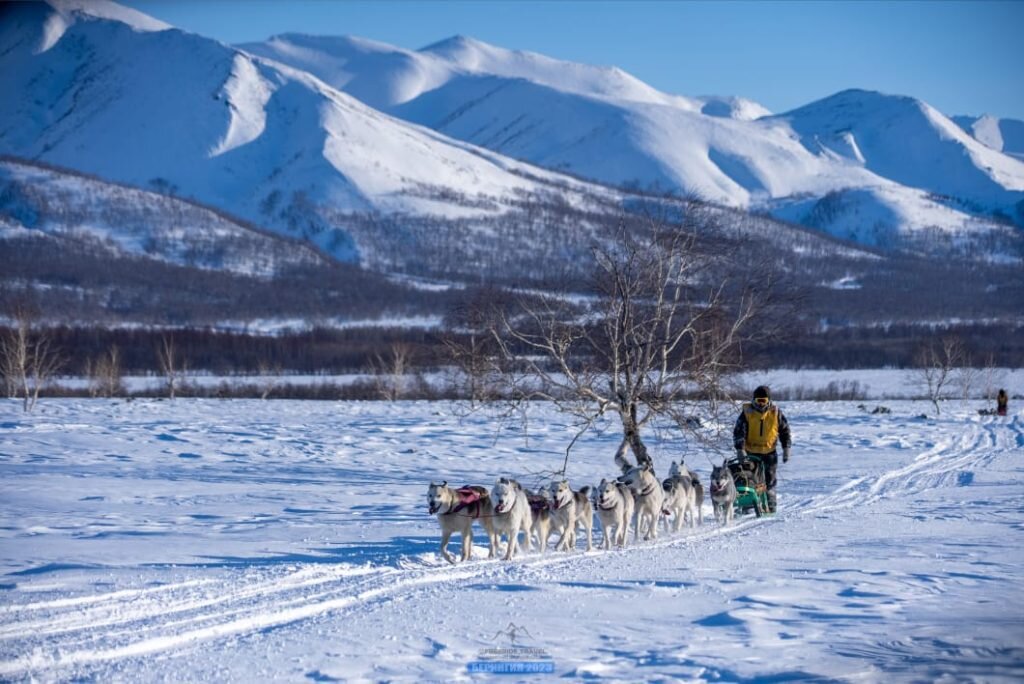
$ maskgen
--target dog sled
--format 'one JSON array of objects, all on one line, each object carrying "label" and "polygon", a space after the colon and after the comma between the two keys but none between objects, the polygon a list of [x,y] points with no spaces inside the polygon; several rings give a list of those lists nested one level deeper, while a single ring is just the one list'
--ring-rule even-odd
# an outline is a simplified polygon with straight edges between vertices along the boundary
[{"label": "dog sled", "polygon": [[764,462],[759,456],[749,454],[744,458],[735,457],[727,461],[727,465],[732,476],[737,492],[734,508],[737,513],[746,513],[753,511],[758,518],[769,511],[766,481],[766,470]]}]

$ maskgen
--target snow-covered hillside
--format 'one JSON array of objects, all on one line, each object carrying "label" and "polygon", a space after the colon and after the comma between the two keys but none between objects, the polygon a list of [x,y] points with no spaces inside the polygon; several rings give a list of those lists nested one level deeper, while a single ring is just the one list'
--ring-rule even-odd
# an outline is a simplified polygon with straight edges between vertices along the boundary
[{"label": "snow-covered hillside", "polygon": [[544,172],[391,118],[330,87],[303,71],[266,63],[216,41],[175,29],[154,30],[148,23],[130,23],[96,16],[87,2],[85,11],[61,4],[5,3],[0,9],[0,91],[19,95],[0,99],[0,152],[96,174],[106,179],[193,198],[287,235],[306,238],[339,258],[356,258],[358,249],[343,226],[324,219],[321,206],[334,212],[374,210],[448,216],[501,212],[500,202],[544,190]]},{"label": "snow-covered hillside", "polygon": [[[306,70],[376,107],[450,135],[520,159],[612,184],[636,183],[689,192],[726,204],[775,211],[786,217],[849,237],[848,227],[793,216],[792,205],[830,193],[854,190],[863,210],[892,234],[904,229],[936,228],[954,233],[967,224],[978,230],[995,210],[1019,222],[1018,203],[1024,200],[1024,163],[979,144],[940,113],[917,99],[850,90],[774,118],[760,105],[738,98],[691,98],[661,93],[621,70],[559,61],[538,54],[507,50],[460,36],[414,51],[351,37],[316,37],[288,34],[242,48]],[[886,212],[873,209],[906,201],[910,206]]]},{"label": "snow-covered hillside", "polygon": [[[0,91],[19,95],[0,99],[0,153],[45,162],[213,206],[261,227],[310,241],[336,258],[384,267],[401,261],[395,255],[425,253],[424,241],[407,240],[410,234],[460,246],[449,258],[484,265],[503,254],[509,240],[493,240],[498,219],[527,200],[594,208],[593,197],[615,200],[619,193],[575,179],[581,177],[616,185],[638,184],[695,194],[714,202],[763,212],[881,248],[930,248],[915,236],[940,234],[944,254],[949,244],[996,245],[988,251],[1004,259],[1008,230],[991,219],[1020,222],[1024,191],[1024,163],[979,143],[935,110],[914,99],[851,90],[776,117],[758,104],[738,97],[687,97],[662,93],[619,69],[570,63],[531,53],[507,50],[459,36],[414,52],[358,38],[320,38],[289,34],[239,49],[173,28],[115,4],[56,0],[49,3],[0,4]],[[569,231],[554,211],[534,232]],[[515,251],[536,249],[525,236]]]},{"label": "snow-covered hillside", "polygon": [[304,242],[292,240],[244,226],[217,212],[168,196],[113,184],[92,178],[10,160],[0,160],[0,240],[33,235],[100,245],[114,254],[142,256],[175,264],[270,277],[286,268],[326,263],[327,259]]},{"label": "snow-covered hillside", "polygon": [[1024,161],[1024,121],[1002,118],[997,118],[990,115],[985,115],[980,117],[964,116],[958,116],[952,117],[953,121],[980,142],[993,149]]},{"label": "snow-covered hillside", "polygon": [[[848,402],[784,404],[795,434],[793,459],[780,467],[780,514],[760,520],[748,517],[720,530],[705,500],[703,525],[619,550],[527,553],[512,562],[486,560],[485,539],[477,533],[474,561],[449,566],[438,555],[438,525],[425,506],[428,481],[490,484],[503,474],[535,487],[560,466],[574,427],[543,404],[531,408],[529,434],[497,431],[501,421],[485,412],[453,416],[451,403],[45,400],[27,417],[14,400],[0,400],[0,597],[0,679],[55,681],[488,681],[468,669],[498,648],[503,661],[544,663],[551,675],[512,677],[514,681],[564,680],[739,682],[766,681],[1019,681],[1024,675],[1024,579],[1020,567],[1023,413],[1012,403],[1009,418],[978,417],[975,403],[944,408],[942,419],[919,419],[926,403],[887,402],[892,414],[870,415]],[[611,457],[618,442],[615,426],[577,442],[568,475],[576,488],[616,474]],[[710,455],[666,432],[649,444],[660,472],[681,455],[707,486],[711,463],[729,448]]]}]

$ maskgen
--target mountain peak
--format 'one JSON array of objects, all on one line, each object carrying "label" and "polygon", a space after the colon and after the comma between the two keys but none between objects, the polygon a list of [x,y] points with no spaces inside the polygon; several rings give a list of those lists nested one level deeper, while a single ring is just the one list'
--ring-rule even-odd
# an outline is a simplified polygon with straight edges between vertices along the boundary
[{"label": "mountain peak", "polygon": [[126,24],[137,30],[144,31],[161,31],[173,28],[172,26],[141,12],[108,0],[46,0],[46,4],[67,20],[72,19],[76,15],[116,21]]},{"label": "mountain peak", "polygon": [[454,52],[470,49],[488,48],[493,47],[476,39],[462,34],[457,34],[431,44],[419,49],[418,52],[425,52],[437,54],[448,54]]}]

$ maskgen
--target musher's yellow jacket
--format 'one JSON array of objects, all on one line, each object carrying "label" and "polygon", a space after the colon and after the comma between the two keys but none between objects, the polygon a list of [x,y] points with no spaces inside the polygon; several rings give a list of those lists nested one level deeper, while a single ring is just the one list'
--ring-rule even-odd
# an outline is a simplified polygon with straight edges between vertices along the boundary
[{"label": "musher's yellow jacket", "polygon": [[734,444],[737,449],[741,448],[750,453],[757,454],[769,454],[776,451],[776,445],[779,441],[784,449],[790,447],[791,437],[788,422],[781,409],[772,402],[762,409],[749,402],[744,404],[734,428]]}]

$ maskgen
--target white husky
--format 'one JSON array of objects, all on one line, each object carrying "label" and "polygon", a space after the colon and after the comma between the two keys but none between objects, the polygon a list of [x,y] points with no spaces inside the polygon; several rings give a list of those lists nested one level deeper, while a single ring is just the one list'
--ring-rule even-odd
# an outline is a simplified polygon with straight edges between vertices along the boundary
[{"label": "white husky", "polygon": [[456,559],[446,550],[452,533],[460,532],[462,540],[462,550],[461,557],[463,561],[471,560],[473,547],[472,526],[475,519],[483,526],[488,535],[490,548],[489,557],[493,558],[496,554],[496,537],[492,525],[493,508],[486,487],[465,487],[459,490],[449,487],[445,481],[440,484],[431,483],[428,488],[427,497],[429,512],[436,516],[442,529],[442,536],[440,550],[443,557],[450,563],[454,563]]},{"label": "white husky", "polygon": [[615,527],[614,539],[617,546],[623,547],[627,544],[628,530],[634,509],[634,501],[632,493],[626,485],[619,482],[602,479],[597,491],[596,504],[597,514],[602,526],[603,536],[602,548],[610,550],[612,543],[612,534],[611,527]]},{"label": "white husky", "polygon": [[710,479],[710,494],[716,521],[725,526],[732,522],[734,514],[734,505],[738,495],[733,476],[726,460],[722,465],[714,467]]},{"label": "white husky", "polygon": [[662,512],[664,496],[664,490],[656,477],[649,462],[644,464],[630,468],[621,476],[620,480],[631,489],[634,495],[636,515],[634,530],[634,536],[638,541],[642,527],[645,531],[644,540],[657,539],[657,524]]},{"label": "white husky", "polygon": [[524,546],[526,551],[530,551],[530,532],[532,525],[532,514],[526,493],[517,481],[506,478],[500,478],[492,488],[490,496],[493,506],[492,524],[496,537],[505,534],[508,539],[508,545],[504,560],[512,560],[518,548],[518,534],[521,530],[524,534]]},{"label": "white husky", "polygon": [[561,535],[556,550],[563,550],[575,549],[576,544],[576,534],[577,526],[582,526],[586,532],[587,551],[592,550],[593,508],[589,498],[590,486],[585,486],[578,493],[572,490],[567,480],[562,480],[556,484],[552,484],[551,515],[554,530],[559,531]]}]

